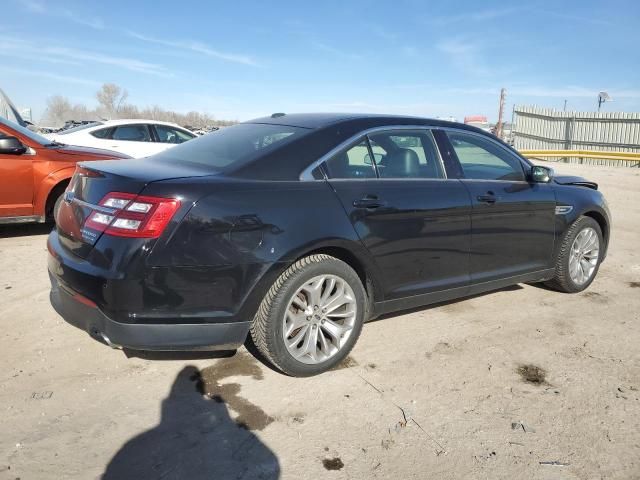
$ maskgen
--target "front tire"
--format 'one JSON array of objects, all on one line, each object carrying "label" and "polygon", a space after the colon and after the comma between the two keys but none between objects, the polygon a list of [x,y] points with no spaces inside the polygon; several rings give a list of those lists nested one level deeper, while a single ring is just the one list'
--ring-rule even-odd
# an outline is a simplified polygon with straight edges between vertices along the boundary
[{"label": "front tire", "polygon": [[590,217],[581,216],[569,227],[562,240],[556,262],[554,278],[547,282],[546,285],[556,290],[567,293],[575,293],[583,291],[594,281],[600,265],[604,246],[602,231],[598,223]]},{"label": "front tire", "polygon": [[274,366],[285,374],[298,377],[310,376],[325,372],[339,363],[349,354],[361,333],[367,303],[366,292],[358,275],[350,266],[338,259],[324,254],[317,254],[300,259],[282,273],[269,290],[261,304],[251,326],[251,334],[253,342],[261,354]]}]

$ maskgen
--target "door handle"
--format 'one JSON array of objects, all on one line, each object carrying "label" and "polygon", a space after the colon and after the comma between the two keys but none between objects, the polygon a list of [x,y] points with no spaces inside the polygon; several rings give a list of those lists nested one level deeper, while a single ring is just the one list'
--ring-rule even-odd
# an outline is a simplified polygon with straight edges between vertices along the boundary
[{"label": "door handle", "polygon": [[357,208],[376,209],[385,206],[387,203],[378,199],[376,196],[366,196],[359,200],[353,200],[353,206]]},{"label": "door handle", "polygon": [[492,192],[488,192],[487,194],[477,196],[477,200],[480,202],[489,204],[493,204],[496,202],[497,198]]}]

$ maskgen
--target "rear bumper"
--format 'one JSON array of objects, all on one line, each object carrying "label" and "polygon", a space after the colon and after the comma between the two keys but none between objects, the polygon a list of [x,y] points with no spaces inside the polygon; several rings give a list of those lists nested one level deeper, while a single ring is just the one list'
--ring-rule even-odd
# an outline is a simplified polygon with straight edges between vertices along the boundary
[{"label": "rear bumper", "polygon": [[236,349],[244,343],[249,330],[250,322],[219,323],[211,324],[150,324],[120,323],[109,318],[97,307],[78,300],[83,298],[60,283],[54,274],[50,273],[51,286],[50,301],[55,310],[65,321],[87,332],[94,338],[115,347],[123,347],[138,350],[155,350],[164,351],[187,350],[227,350]]}]

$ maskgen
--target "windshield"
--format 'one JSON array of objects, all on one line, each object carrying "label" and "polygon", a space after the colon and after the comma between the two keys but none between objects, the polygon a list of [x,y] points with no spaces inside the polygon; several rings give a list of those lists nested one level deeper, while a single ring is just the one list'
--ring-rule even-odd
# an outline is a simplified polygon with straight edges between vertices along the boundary
[{"label": "windshield", "polygon": [[64,135],[75,132],[83,130],[89,128],[101,125],[103,125],[103,122],[94,121],[96,122],[91,122],[84,124],[71,128],[58,132],[57,131],[57,135]]},{"label": "windshield", "polygon": [[156,155],[156,158],[161,158],[167,160],[197,163],[219,170],[234,165],[243,164],[279,147],[307,133],[309,129],[291,126],[268,124],[240,124],[229,127],[225,127],[189,141]]},{"label": "windshield", "polygon": [[27,137],[33,141],[38,143],[42,145],[48,145],[52,143],[50,140],[28,129],[10,121],[0,117],[0,125],[6,126],[14,130]]}]

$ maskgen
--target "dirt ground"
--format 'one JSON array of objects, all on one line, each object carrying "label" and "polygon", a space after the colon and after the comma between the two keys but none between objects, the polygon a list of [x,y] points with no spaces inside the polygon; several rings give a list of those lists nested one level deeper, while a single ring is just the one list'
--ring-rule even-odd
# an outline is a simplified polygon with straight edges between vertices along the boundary
[{"label": "dirt ground", "polygon": [[45,242],[47,226],[0,227],[0,479],[233,479],[249,478],[408,479],[487,478],[562,479],[640,478],[640,169],[554,164],[558,172],[579,174],[599,182],[615,215],[610,253],[592,287],[584,293],[570,296],[527,284],[460,301],[404,313],[367,324],[352,354],[341,368],[315,378],[293,379],[271,371],[243,349],[231,358],[215,358],[212,354],[140,355],[110,349],[65,323],[49,306]]}]

